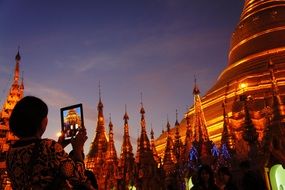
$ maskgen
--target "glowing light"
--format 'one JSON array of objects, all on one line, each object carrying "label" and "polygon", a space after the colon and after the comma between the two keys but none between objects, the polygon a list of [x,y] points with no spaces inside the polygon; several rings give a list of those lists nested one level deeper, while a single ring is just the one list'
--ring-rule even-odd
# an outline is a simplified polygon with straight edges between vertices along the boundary
[{"label": "glowing light", "polygon": [[245,90],[247,88],[248,84],[246,83],[240,83],[239,87],[241,90]]},{"label": "glowing light", "polygon": [[192,176],[191,176],[188,181],[188,185],[187,183],[188,189],[186,190],[190,190],[194,185],[193,186]]},{"label": "glowing light", "polygon": [[128,189],[131,190],[136,190],[136,187],[132,185],[129,185]]},{"label": "glowing light", "polygon": [[63,134],[60,132],[59,132],[55,134],[57,135],[55,136],[59,137]]}]

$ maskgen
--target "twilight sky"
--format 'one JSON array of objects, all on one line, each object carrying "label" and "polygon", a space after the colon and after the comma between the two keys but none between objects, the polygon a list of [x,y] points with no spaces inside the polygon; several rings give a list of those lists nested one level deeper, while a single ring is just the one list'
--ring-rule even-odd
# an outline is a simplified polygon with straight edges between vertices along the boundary
[{"label": "twilight sky", "polygon": [[17,52],[17,47],[20,46],[20,53],[22,57],[20,68],[24,73],[25,95],[33,95],[41,98],[49,105],[49,124],[44,137],[57,139],[56,134],[60,129],[60,108],[66,106],[79,103],[83,103],[85,123],[89,137],[85,146],[85,153],[88,153],[90,144],[95,135],[99,94],[99,80],[101,84],[102,99],[104,106],[105,125],[107,133],[110,113],[114,127],[116,147],[118,155],[121,149],[123,130],[123,117],[126,103],[129,116],[130,131],[133,148],[136,151],[136,139],[140,132],[140,113],[141,91],[143,103],[146,113],[147,131],[149,135],[151,126],[154,130],[155,138],[159,136],[167,121],[167,116],[173,128],[175,120],[175,110],[178,109],[178,121],[182,119],[187,107],[192,106],[193,102],[192,92],[195,74],[202,96],[206,93],[215,82],[219,74],[227,64],[227,57],[231,34],[239,19],[243,4],[243,0],[122,0],[118,1],[112,0],[101,1],[97,0],[0,0],[0,102],[2,107],[12,81],[15,63],[14,58]]}]

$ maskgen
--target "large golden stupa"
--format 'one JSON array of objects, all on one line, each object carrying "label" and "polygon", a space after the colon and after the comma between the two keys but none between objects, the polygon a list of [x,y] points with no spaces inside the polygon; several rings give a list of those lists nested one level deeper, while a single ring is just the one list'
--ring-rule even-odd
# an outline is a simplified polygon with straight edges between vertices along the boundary
[{"label": "large golden stupa", "polygon": [[[223,126],[223,110],[222,105],[225,101],[225,108],[230,120],[231,126],[236,130],[241,127],[244,120],[244,113],[240,99],[240,95],[245,95],[250,98],[251,102],[249,106],[251,118],[258,133],[259,142],[262,140],[264,133],[264,127],[266,124],[266,117],[272,113],[272,98],[272,71],[273,71],[275,83],[278,88],[280,102],[284,102],[285,88],[285,0],[245,0],[244,7],[241,14],[240,19],[232,35],[230,47],[228,54],[228,63],[226,67],[219,76],[215,84],[202,98],[202,105],[207,123],[207,127],[210,139],[217,144],[220,143]],[[186,132],[186,117],[192,118],[194,111],[193,107],[188,110],[180,125],[180,131],[181,139],[184,140]],[[165,147],[166,134],[162,134],[156,141],[156,149],[161,156]],[[281,115],[284,116],[284,109],[281,104]]]}]

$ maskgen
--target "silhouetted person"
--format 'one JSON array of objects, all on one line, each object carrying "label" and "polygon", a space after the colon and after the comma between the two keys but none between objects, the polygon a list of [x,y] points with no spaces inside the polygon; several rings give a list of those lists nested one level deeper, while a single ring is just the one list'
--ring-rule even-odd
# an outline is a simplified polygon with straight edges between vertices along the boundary
[{"label": "silhouetted person", "polygon": [[234,183],[232,174],[229,169],[228,167],[220,167],[218,170],[217,174],[218,178],[217,180],[219,183],[219,189],[222,190],[238,190],[237,185]]},{"label": "silhouetted person", "polygon": [[256,171],[251,168],[250,161],[246,160],[247,161],[243,161],[240,163],[240,167],[241,169],[243,174],[241,183],[242,187],[241,189],[244,190],[265,190],[267,189],[265,183],[264,179],[263,178],[260,173]]},{"label": "silhouetted person", "polygon": [[64,184],[64,188],[69,188],[68,184],[74,185],[75,184],[85,183],[86,178],[84,174],[84,165],[82,155],[81,153],[85,142],[87,138],[86,134],[86,130],[81,130],[71,142],[74,152],[75,152],[73,161],[59,143],[51,139],[43,139],[41,138],[46,129],[48,121],[47,117],[48,113],[48,107],[41,99],[31,96],[26,96],[19,101],[15,106],[10,117],[9,124],[11,130],[19,139],[11,147],[8,152],[6,162],[8,175],[11,181],[12,187],[14,189],[63,189],[62,183]]},{"label": "silhouetted person", "polygon": [[213,172],[210,166],[206,165],[204,165],[200,167],[198,171],[197,180],[193,187],[192,186],[191,190],[217,190],[219,189],[215,183],[214,176]]}]

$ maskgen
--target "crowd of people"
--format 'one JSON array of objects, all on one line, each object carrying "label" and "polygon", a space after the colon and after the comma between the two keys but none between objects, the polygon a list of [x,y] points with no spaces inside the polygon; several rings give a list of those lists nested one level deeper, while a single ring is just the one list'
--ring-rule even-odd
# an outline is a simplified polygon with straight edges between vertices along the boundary
[{"label": "crowd of people", "polygon": [[255,170],[251,168],[250,163],[248,160],[240,162],[240,168],[241,172],[239,177],[233,175],[233,172],[227,167],[223,166],[219,168],[215,175],[212,169],[209,165],[202,165],[197,172],[196,175],[192,176],[192,182],[194,186],[190,190],[254,190],[267,190],[266,185],[264,180],[261,174]]}]

